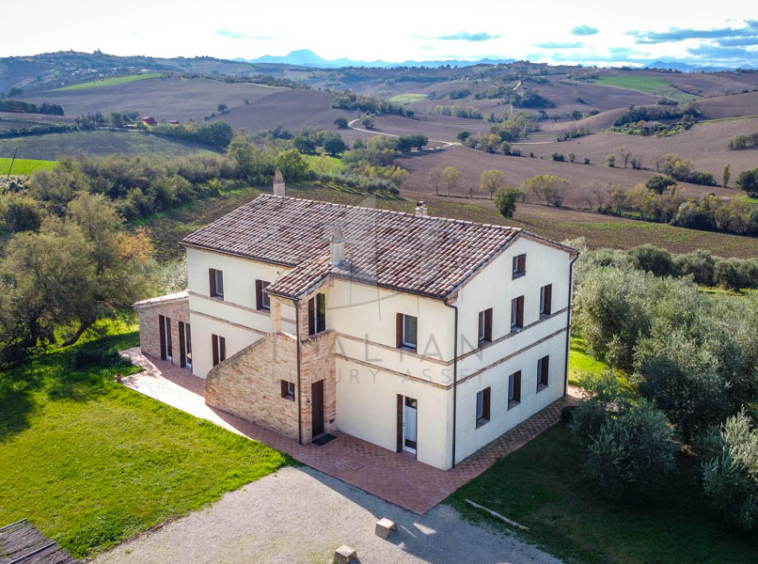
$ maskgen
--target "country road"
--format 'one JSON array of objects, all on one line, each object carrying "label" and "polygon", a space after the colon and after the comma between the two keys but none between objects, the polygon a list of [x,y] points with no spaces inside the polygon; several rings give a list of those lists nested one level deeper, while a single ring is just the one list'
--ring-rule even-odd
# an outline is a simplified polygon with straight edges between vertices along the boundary
[{"label": "country road", "polygon": [[[400,137],[400,135],[360,128],[353,126],[357,122],[362,118],[356,118],[348,123],[348,127],[354,130],[359,131],[370,133],[372,134],[396,138]],[[439,143],[446,147],[459,145],[462,143],[456,142],[451,142],[433,139],[429,139],[430,142]]]}]

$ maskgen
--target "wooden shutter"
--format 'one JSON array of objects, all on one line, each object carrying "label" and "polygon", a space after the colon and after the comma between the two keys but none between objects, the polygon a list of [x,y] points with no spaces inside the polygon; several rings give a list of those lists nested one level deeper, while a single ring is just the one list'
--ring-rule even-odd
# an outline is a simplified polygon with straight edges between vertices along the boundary
[{"label": "wooden shutter", "polygon": [[222,362],[226,359],[225,338],[223,337],[218,337],[219,343],[219,358],[220,362]]},{"label": "wooden shutter", "polygon": [[160,350],[160,356],[161,360],[166,360],[167,356],[166,346],[165,323],[165,318],[163,315],[159,315],[159,328]]},{"label": "wooden shutter", "polygon": [[263,286],[261,280],[256,280],[255,283],[256,287],[255,292],[256,290],[256,309],[260,310],[264,309],[263,298]]},{"label": "wooden shutter", "polygon": [[544,313],[551,314],[552,310],[552,284],[545,286],[544,307]]},{"label": "wooden shutter", "polygon": [[313,336],[316,332],[315,307],[315,298],[311,298],[308,302],[308,327],[309,335]]},{"label": "wooden shutter", "polygon": [[492,388],[488,387],[483,390],[483,418],[490,420],[490,407],[491,393],[491,389]]},{"label": "wooden shutter", "polygon": [[216,286],[216,282],[215,269],[209,269],[209,280],[210,296],[213,297],[215,296],[217,291]]},{"label": "wooden shutter", "polygon": [[517,299],[517,326],[523,328],[524,324],[524,297],[522,296]]},{"label": "wooden shutter", "polygon": [[520,254],[518,258],[519,262],[519,272],[523,274],[524,273],[526,272],[526,254],[522,254],[521,256]]},{"label": "wooden shutter", "polygon": [[484,339],[487,341],[492,341],[492,323],[493,311],[491,307],[485,311],[485,318]]},{"label": "wooden shutter", "polygon": [[517,371],[514,376],[514,392],[513,396],[515,401],[520,401],[521,387],[521,371]]},{"label": "wooden shutter", "polygon": [[542,383],[547,386],[548,385],[549,365],[549,356],[547,356],[543,358],[542,367]]},{"label": "wooden shutter", "polygon": [[[397,433],[396,452],[402,452],[403,448],[403,405],[404,397],[398,393],[397,398],[397,413],[396,417],[397,425]],[[398,314],[396,315],[400,316],[403,314]]]},{"label": "wooden shutter", "polygon": [[397,312],[396,317],[396,347],[399,348],[403,346],[403,314]]},{"label": "wooden shutter", "polygon": [[218,338],[216,335],[212,335],[212,350],[213,366],[219,365],[219,355]]},{"label": "wooden shutter", "polygon": [[180,366],[185,368],[186,364],[186,359],[185,336],[185,326],[184,322],[180,321],[178,323],[179,338],[180,354]]},{"label": "wooden shutter", "polygon": [[281,396],[283,397],[287,397],[288,395],[288,385],[287,381],[283,380],[281,380]]}]

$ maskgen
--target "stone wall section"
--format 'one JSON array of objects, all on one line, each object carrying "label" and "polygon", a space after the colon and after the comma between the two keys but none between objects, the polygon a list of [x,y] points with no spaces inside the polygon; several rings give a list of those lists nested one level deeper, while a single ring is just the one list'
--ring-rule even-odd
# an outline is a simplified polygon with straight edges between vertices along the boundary
[{"label": "stone wall section", "polygon": [[171,332],[173,364],[180,366],[180,357],[179,322],[190,323],[189,302],[188,298],[175,300],[155,303],[137,307],[139,323],[140,339],[140,349],[145,354],[160,359],[161,355],[159,316],[162,315],[171,319]]}]

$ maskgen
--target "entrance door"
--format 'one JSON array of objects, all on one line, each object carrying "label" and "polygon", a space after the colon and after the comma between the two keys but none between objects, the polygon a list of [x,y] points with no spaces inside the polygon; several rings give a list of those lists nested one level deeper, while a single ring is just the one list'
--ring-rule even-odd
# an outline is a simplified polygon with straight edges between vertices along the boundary
[{"label": "entrance door", "polygon": [[311,390],[312,412],[312,437],[314,438],[324,433],[324,409],[323,386],[323,380],[312,384]]},{"label": "entrance door", "polygon": [[407,451],[415,454],[417,446],[417,400],[405,396],[403,424],[403,449]]},{"label": "entrance door", "polygon": [[173,361],[172,354],[171,320],[167,317],[159,315],[159,331],[160,345],[161,359],[171,362]]}]

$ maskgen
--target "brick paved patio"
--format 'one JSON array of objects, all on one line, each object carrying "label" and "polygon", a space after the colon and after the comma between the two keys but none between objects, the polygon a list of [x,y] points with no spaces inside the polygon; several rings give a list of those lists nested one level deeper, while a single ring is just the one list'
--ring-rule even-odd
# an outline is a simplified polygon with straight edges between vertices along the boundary
[{"label": "brick paved patio", "polygon": [[519,448],[559,421],[561,409],[575,400],[578,392],[571,388],[569,396],[554,403],[522,423],[446,472],[419,462],[408,456],[390,451],[343,433],[334,433],[338,438],[320,447],[312,444],[300,445],[295,441],[206,405],[204,401],[204,380],[193,375],[187,370],[142,354],[137,347],[122,352],[133,364],[144,367],[144,371],[124,378],[124,385],[146,395],[198,417],[206,419],[231,431],[261,442],[289,455],[303,463],[417,514],[423,514],[441,502],[451,493],[486,470],[499,458]]}]

